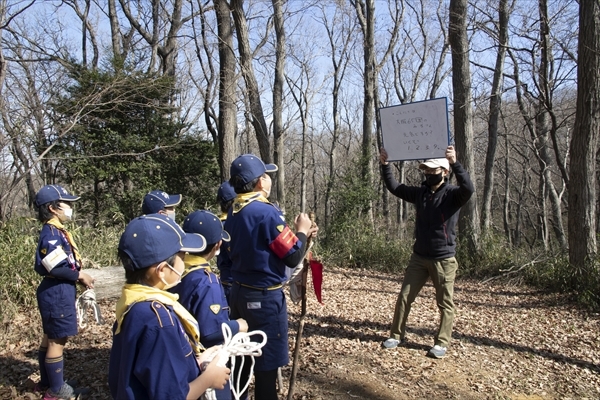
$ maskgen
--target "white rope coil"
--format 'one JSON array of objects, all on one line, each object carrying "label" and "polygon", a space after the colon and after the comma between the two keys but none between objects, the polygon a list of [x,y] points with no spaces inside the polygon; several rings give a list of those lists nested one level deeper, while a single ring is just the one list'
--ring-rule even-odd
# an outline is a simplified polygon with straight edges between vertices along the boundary
[{"label": "white rope coil", "polygon": [[[254,357],[262,356],[262,349],[267,341],[267,335],[262,331],[240,332],[232,336],[231,330],[227,324],[223,323],[222,328],[224,339],[224,343],[221,349],[217,351],[213,357],[219,357],[218,365],[222,366],[226,366],[228,359],[231,364],[230,368],[231,372],[230,376],[234,377],[234,370],[236,367],[236,356],[250,356],[252,363],[247,381],[243,388],[240,388],[240,384],[241,376],[238,374],[236,381],[230,381],[230,385],[231,391],[236,400],[239,400],[241,396],[247,389],[253,374],[253,370],[255,363]],[[207,400],[216,400],[216,394],[213,389],[208,389],[203,397]],[[256,334],[262,337],[262,342],[252,342],[250,338]],[[238,368],[243,368],[245,362],[243,357]]]},{"label": "white rope coil", "polygon": [[87,314],[88,310],[91,310],[94,316],[95,320],[97,324],[104,324],[100,309],[96,302],[96,297],[95,293],[93,289],[86,289],[78,298],[76,302],[76,308],[78,324],[79,328],[85,328],[87,325],[86,321],[87,319]]}]

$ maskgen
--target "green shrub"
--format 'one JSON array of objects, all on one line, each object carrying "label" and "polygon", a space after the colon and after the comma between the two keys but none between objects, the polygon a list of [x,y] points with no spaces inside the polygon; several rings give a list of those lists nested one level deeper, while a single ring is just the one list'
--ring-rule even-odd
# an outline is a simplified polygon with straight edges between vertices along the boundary
[{"label": "green shrub", "polygon": [[327,263],[339,266],[373,268],[391,272],[399,271],[404,269],[412,252],[412,242],[393,239],[388,239],[385,234],[374,231],[366,217],[362,219],[350,220],[336,226],[336,230],[328,235],[321,252]]},{"label": "green shrub", "polygon": [[487,235],[480,240],[478,253],[471,252],[466,245],[461,245],[460,236],[458,239],[456,257],[459,264],[459,275],[464,277],[481,278],[495,275],[504,270],[505,271],[515,266],[518,261],[519,256],[517,251],[511,249],[502,236],[496,235]]},{"label": "green shrub", "polygon": [[39,282],[39,277],[33,270],[34,257],[37,243],[39,224],[35,219],[27,218],[12,219],[0,227],[0,285],[1,289],[0,298],[1,303],[0,310],[2,319],[6,320],[18,305],[30,306],[36,304],[35,291]]}]

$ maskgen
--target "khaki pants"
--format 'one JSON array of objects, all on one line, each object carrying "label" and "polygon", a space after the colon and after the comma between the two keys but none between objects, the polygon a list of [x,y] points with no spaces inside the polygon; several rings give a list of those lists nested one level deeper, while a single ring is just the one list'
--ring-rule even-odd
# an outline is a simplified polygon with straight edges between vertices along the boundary
[{"label": "khaki pants", "polygon": [[406,333],[406,324],[412,304],[420,291],[430,276],[436,291],[436,302],[441,314],[439,329],[434,344],[447,347],[450,342],[454,317],[453,287],[458,264],[455,257],[439,260],[428,259],[417,255],[413,253],[407,267],[401,289],[396,304],[390,337],[400,340],[404,338]]}]

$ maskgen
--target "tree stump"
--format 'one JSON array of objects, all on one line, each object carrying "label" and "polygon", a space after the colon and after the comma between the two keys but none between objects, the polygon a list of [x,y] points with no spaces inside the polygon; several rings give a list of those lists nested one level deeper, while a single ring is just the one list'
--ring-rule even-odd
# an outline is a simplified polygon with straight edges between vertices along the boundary
[{"label": "tree stump", "polygon": [[116,298],[120,297],[123,285],[125,284],[125,269],[121,266],[111,266],[94,269],[85,269],[84,271],[95,279],[94,286],[94,290],[97,300],[104,299]]}]

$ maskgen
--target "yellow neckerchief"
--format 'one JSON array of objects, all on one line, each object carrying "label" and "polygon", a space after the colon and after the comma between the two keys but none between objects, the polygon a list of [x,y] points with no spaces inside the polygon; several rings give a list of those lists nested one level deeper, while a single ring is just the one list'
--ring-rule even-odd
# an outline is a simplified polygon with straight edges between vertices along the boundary
[{"label": "yellow neckerchief", "polygon": [[54,216],[49,220],[45,223],[55,227],[64,233],[70,245],[75,258],[80,268],[82,266],[81,257],[77,246],[71,233],[67,231],[63,224],[59,221],[58,217]]},{"label": "yellow neckerchief", "polygon": [[204,257],[194,255],[190,254],[186,254],[184,258],[185,270],[182,276],[182,280],[187,274],[200,269],[206,269],[210,273],[210,265]]},{"label": "yellow neckerchief", "polygon": [[165,305],[171,306],[183,326],[193,350],[195,354],[199,354],[206,349],[200,343],[200,336],[198,323],[194,317],[177,301],[180,296],[156,288],[139,284],[125,284],[122,290],[122,294],[116,306],[116,313],[117,327],[115,334],[119,333],[125,316],[134,304],[145,301],[157,301]]},{"label": "yellow neckerchief", "polygon": [[260,201],[265,203],[269,203],[266,197],[265,197],[259,192],[250,192],[246,193],[238,194],[235,199],[232,206],[232,213],[235,214],[243,209],[247,205],[254,201]]},{"label": "yellow neckerchief", "polygon": [[227,213],[225,212],[226,213],[221,213],[218,217],[219,219],[222,223],[226,221],[227,217]]}]

